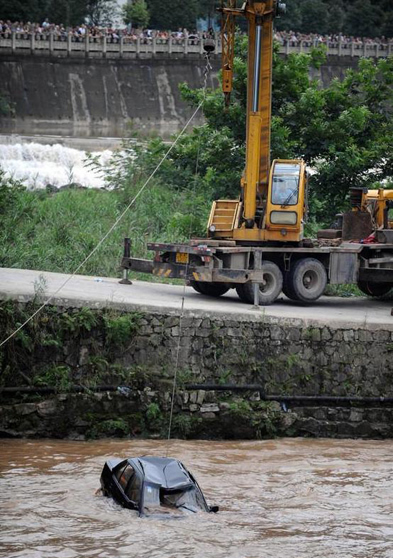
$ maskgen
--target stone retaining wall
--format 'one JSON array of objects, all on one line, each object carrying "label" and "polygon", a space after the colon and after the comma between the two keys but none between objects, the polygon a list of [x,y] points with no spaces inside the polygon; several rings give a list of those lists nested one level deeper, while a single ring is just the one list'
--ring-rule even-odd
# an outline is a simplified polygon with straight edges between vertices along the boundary
[{"label": "stone retaining wall", "polygon": [[[186,437],[229,438],[251,438],[278,435],[389,437],[393,435],[392,408],[381,408],[309,406],[281,406],[277,403],[260,401],[259,392],[187,391],[186,383],[225,383],[262,385],[266,394],[283,395],[326,395],[393,396],[393,330],[347,327],[337,328],[324,325],[310,327],[299,321],[280,321],[260,314],[245,318],[185,315],[180,323],[179,316],[162,313],[143,314],[97,311],[85,309],[48,309],[39,326],[30,335],[30,352],[15,344],[0,356],[7,385],[26,385],[24,378],[42,385],[56,385],[58,389],[66,389],[71,383],[84,385],[88,388],[84,394],[63,393],[43,398],[36,395],[10,398],[0,394],[0,434],[8,436],[53,436],[146,435],[165,436],[167,432],[175,363],[179,354],[173,435]],[[127,386],[114,393],[92,393],[96,383]],[[12,354],[22,354],[17,369],[12,369]],[[133,326],[127,330],[129,318]]]}]

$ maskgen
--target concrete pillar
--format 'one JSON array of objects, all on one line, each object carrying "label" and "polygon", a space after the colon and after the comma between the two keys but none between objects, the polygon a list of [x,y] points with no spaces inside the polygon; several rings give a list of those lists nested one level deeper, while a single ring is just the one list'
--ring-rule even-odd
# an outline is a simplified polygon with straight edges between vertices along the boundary
[{"label": "concrete pillar", "polygon": [[198,33],[199,41],[199,52],[202,57],[204,54],[204,50],[203,37],[201,32]]},{"label": "concrete pillar", "polygon": [[392,53],[393,52],[392,47],[392,41],[389,41],[387,47],[387,53],[389,57]]},{"label": "concrete pillar", "polygon": [[184,36],[184,45],[183,43],[184,50],[183,48],[184,55],[187,55],[188,53],[188,33],[185,33]]},{"label": "concrete pillar", "polygon": [[35,33],[36,32],[32,31],[30,37],[30,44],[31,54],[34,55],[35,47]]},{"label": "concrete pillar", "polygon": [[85,56],[88,57],[89,57],[90,45],[89,35],[89,31],[87,30],[86,29],[85,40]]},{"label": "concrete pillar", "polygon": [[11,49],[13,53],[15,52],[16,48],[16,35],[15,31],[12,31],[11,38]]},{"label": "concrete pillar", "polygon": [[69,57],[71,56],[72,48],[72,35],[68,30],[67,35],[67,56]]},{"label": "concrete pillar", "polygon": [[141,51],[141,41],[139,35],[137,38],[136,47],[136,51],[137,55],[139,55]]},{"label": "concrete pillar", "polygon": [[156,53],[156,36],[154,35],[152,39],[152,54],[155,55]]},{"label": "concrete pillar", "polygon": [[119,49],[119,54],[120,58],[123,58],[124,50],[124,39],[123,34],[120,38]]},{"label": "concrete pillar", "polygon": [[302,53],[303,51],[303,41],[301,40],[299,44],[299,52]]},{"label": "concrete pillar", "polygon": [[353,40],[351,43],[351,57],[354,57],[354,53],[355,47]]},{"label": "concrete pillar", "polygon": [[172,35],[170,34],[168,38],[168,54],[171,54],[172,52],[172,43],[173,45],[172,39]]},{"label": "concrete pillar", "polygon": [[102,38],[102,54],[103,58],[106,58],[107,54],[107,36],[105,32]]},{"label": "concrete pillar", "polygon": [[366,57],[367,55],[367,46],[365,41],[363,39],[363,56]]},{"label": "concrete pillar", "polygon": [[54,51],[54,37],[52,29],[49,33],[49,51],[50,55],[53,55]]},{"label": "concrete pillar", "polygon": [[338,55],[341,56],[342,54],[342,38],[340,35],[338,43]]}]

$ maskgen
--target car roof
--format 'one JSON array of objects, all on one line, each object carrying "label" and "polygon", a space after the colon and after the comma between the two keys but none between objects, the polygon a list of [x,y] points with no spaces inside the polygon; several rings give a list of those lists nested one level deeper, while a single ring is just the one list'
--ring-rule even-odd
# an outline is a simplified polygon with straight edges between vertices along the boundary
[{"label": "car roof", "polygon": [[155,483],[167,489],[183,489],[192,486],[194,483],[190,475],[181,462],[175,459],[160,457],[140,457],[136,458],[129,458],[128,461],[133,467],[137,466],[142,472],[145,481]]}]

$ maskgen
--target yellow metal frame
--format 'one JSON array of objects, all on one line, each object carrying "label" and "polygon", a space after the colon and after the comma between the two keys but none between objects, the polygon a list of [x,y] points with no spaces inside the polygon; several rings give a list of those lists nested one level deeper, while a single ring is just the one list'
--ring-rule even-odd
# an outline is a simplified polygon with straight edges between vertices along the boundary
[{"label": "yellow metal frame", "polygon": [[[271,105],[273,41],[273,22],[278,0],[246,0],[238,9],[236,0],[222,0],[221,10],[222,14],[222,56],[223,90],[227,104],[232,90],[235,22],[236,15],[246,17],[248,21],[248,80],[247,103],[246,156],[244,175],[241,180],[242,193],[241,198],[242,202],[234,200],[219,200],[213,203],[208,225],[208,236],[214,238],[232,238],[240,242],[292,241],[297,242],[303,238],[303,224],[306,174],[304,162],[298,161],[301,166],[298,204],[286,209],[297,212],[297,225],[274,225],[270,220],[271,206],[270,200],[274,163],[271,168],[270,156],[271,140]],[[231,204],[234,220],[231,228],[227,219],[224,226],[220,226],[220,217],[225,203]]]},{"label": "yellow metal frame", "polygon": [[[393,200],[393,190],[384,189],[380,188],[375,190],[368,190],[362,197],[362,210],[367,210],[371,203],[375,203],[376,207],[375,210],[374,215],[376,222],[378,228],[383,228],[385,223],[384,218],[384,211],[386,207],[386,202]],[[388,228],[393,228],[393,221],[388,221]]]}]

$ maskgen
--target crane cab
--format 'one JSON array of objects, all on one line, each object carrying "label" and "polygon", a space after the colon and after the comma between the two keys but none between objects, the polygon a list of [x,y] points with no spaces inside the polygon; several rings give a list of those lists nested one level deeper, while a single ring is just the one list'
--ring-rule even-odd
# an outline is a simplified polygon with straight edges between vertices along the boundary
[{"label": "crane cab", "polygon": [[300,241],[303,237],[304,218],[307,210],[306,205],[306,190],[307,176],[304,162],[301,160],[274,160],[271,167],[266,207],[266,218],[265,222],[266,236],[266,240],[289,241]]},{"label": "crane cab", "polygon": [[213,202],[212,210],[208,224],[208,238],[233,239],[239,243],[258,242],[298,242],[302,240],[304,224],[307,209],[306,205],[307,175],[305,163],[301,160],[274,160],[271,167],[268,186],[264,195],[258,195],[257,211],[260,218],[255,219],[253,227],[249,228],[244,217],[244,209],[242,200],[220,200]]}]

